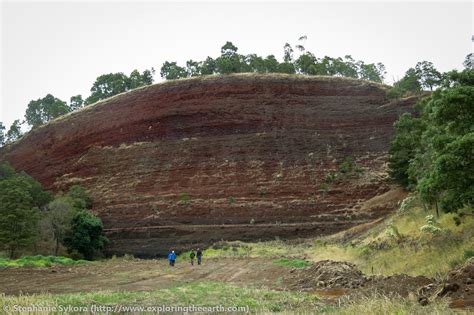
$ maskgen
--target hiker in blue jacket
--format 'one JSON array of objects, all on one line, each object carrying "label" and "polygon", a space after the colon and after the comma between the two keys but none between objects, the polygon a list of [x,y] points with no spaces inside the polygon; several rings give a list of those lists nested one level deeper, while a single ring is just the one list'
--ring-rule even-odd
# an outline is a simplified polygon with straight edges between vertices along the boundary
[{"label": "hiker in blue jacket", "polygon": [[168,258],[170,266],[174,266],[175,265],[176,255],[174,251],[175,250],[171,251],[168,255]]}]

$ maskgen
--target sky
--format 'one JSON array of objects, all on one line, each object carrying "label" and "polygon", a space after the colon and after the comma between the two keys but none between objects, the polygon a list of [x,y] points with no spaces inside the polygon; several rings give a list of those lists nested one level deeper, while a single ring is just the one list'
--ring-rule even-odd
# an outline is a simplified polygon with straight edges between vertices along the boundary
[{"label": "sky", "polygon": [[461,69],[465,56],[473,50],[471,37],[474,33],[472,1],[457,2],[451,1],[438,2],[380,1],[358,2],[287,1],[239,2],[224,1],[214,2],[186,1],[178,2],[138,1],[80,1],[24,2],[3,0],[0,4],[0,74],[0,121],[8,128],[15,119],[24,120],[24,113],[29,102],[43,97],[50,93],[66,102],[74,95],[80,94],[85,98],[90,95],[90,88],[99,75],[114,72],[130,73],[134,69],[142,70],[156,68],[155,82],[161,81],[159,70],[164,61],[176,61],[183,66],[188,59],[203,60],[208,56],[217,57],[220,53],[220,47],[227,41],[232,41],[242,54],[256,53],[264,56],[273,54],[281,61],[285,42],[295,45],[300,36],[307,35],[305,47],[319,58],[327,55],[333,57],[349,55],[368,63],[384,62],[388,73],[385,82],[390,83],[402,77],[406,70],[422,60],[431,61],[441,71]]}]

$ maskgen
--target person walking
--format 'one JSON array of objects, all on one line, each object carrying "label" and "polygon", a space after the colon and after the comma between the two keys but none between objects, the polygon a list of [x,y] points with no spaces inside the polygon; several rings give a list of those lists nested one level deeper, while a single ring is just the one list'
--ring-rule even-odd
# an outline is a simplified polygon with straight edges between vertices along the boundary
[{"label": "person walking", "polygon": [[203,255],[202,251],[198,248],[196,253],[198,265],[201,265],[202,261],[202,255]]},{"label": "person walking", "polygon": [[190,255],[191,265],[194,265],[194,259],[196,255],[194,251],[195,250],[191,250]]},{"label": "person walking", "polygon": [[175,264],[176,259],[176,255],[173,249],[169,254],[168,257],[169,262],[170,266],[174,266]]}]

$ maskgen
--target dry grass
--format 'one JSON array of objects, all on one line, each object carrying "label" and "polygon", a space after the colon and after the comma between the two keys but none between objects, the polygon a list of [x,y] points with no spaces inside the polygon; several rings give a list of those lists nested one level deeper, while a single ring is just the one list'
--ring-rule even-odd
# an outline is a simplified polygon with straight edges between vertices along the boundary
[{"label": "dry grass", "polygon": [[387,276],[401,273],[413,276],[422,275],[430,277],[444,277],[450,269],[460,265],[465,261],[465,251],[474,250],[474,220],[472,216],[463,216],[461,225],[457,226],[454,220],[455,214],[442,214],[439,220],[439,225],[443,232],[438,235],[432,235],[420,231],[420,227],[425,224],[425,216],[431,213],[417,207],[402,215],[397,214],[375,226],[368,226],[367,230],[359,235],[356,240],[343,241],[330,237],[313,240],[308,240],[298,243],[283,241],[274,241],[253,243],[235,242],[229,242],[219,243],[206,251],[205,255],[211,257],[288,257],[308,259],[314,261],[326,260],[345,261],[356,264],[366,274],[374,273]]}]

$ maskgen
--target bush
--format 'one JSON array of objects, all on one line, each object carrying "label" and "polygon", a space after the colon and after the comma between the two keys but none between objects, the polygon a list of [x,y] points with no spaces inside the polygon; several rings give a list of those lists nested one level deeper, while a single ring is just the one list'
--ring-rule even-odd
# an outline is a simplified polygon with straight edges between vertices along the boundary
[{"label": "bush", "polygon": [[419,228],[421,232],[433,234],[433,235],[438,234],[442,231],[440,227],[439,229],[438,223],[433,215],[429,215],[425,217],[426,221],[426,224]]},{"label": "bush", "polygon": [[180,201],[185,204],[189,204],[191,201],[191,196],[187,193],[185,192],[180,194]]},{"label": "bush", "polygon": [[466,260],[472,257],[474,257],[474,249],[469,249],[471,250],[464,250],[464,259],[466,259]]},{"label": "bush", "polygon": [[46,256],[38,255],[36,256],[25,256],[19,259],[14,260],[6,259],[0,259],[0,267],[10,267],[14,268],[19,267],[50,267],[56,265],[74,265],[86,263],[86,260],[73,260],[73,259],[61,256]]},{"label": "bush", "polygon": [[418,198],[416,197],[418,196],[407,196],[402,202],[398,210],[398,213],[403,214],[407,213],[412,207],[416,202]]},{"label": "bush", "polygon": [[84,256],[84,259],[91,260],[98,251],[102,250],[104,246],[108,243],[108,239],[103,234],[102,220],[87,210],[81,210],[73,217],[71,231],[65,238],[64,242],[70,253],[75,250]]}]

